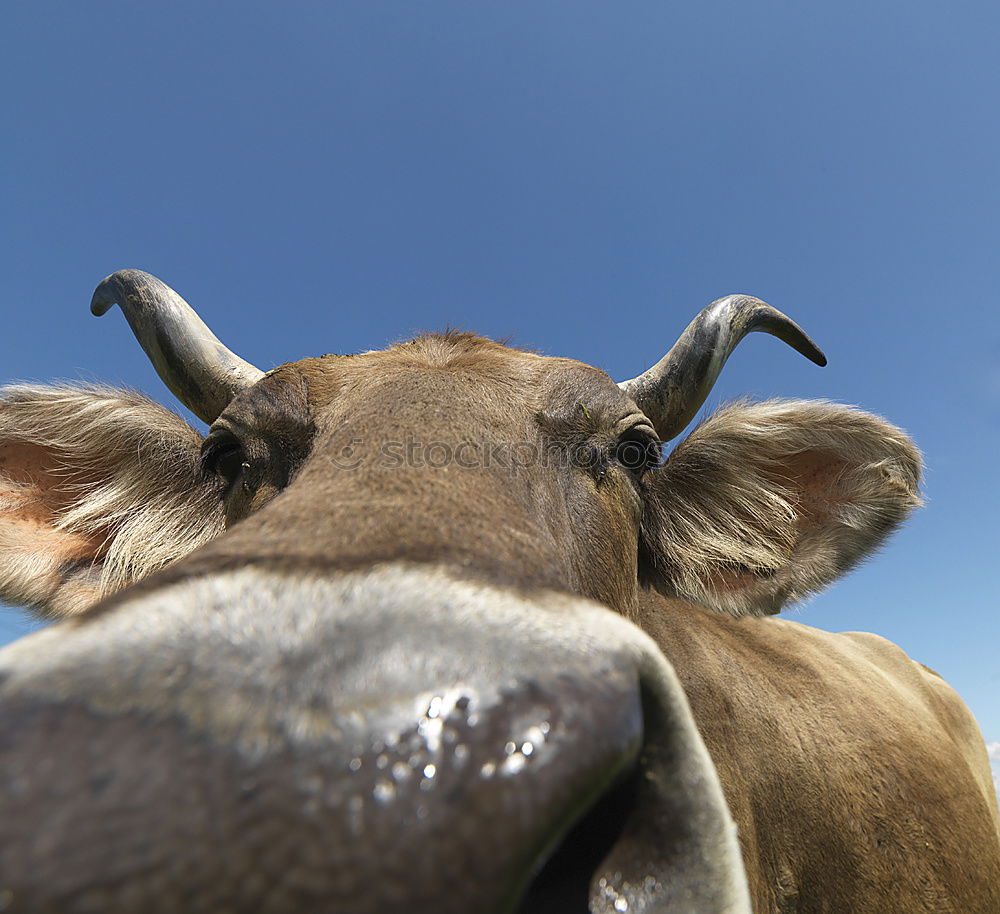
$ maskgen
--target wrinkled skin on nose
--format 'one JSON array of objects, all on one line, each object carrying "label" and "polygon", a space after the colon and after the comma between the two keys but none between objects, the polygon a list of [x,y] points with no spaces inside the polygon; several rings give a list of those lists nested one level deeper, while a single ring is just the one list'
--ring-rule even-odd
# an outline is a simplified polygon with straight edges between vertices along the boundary
[{"label": "wrinkled skin on nose", "polygon": [[331,579],[287,578],[252,568],[123,598],[76,631],[58,627],[30,637],[6,653],[0,771],[11,801],[0,825],[0,875],[17,911],[190,911],[511,912],[556,844],[614,783],[631,771],[637,785],[604,861],[582,875],[593,911],[748,911],[739,856],[720,789],[671,670],[637,629],[603,608],[569,597],[540,593],[517,597],[430,570],[385,567]]}]

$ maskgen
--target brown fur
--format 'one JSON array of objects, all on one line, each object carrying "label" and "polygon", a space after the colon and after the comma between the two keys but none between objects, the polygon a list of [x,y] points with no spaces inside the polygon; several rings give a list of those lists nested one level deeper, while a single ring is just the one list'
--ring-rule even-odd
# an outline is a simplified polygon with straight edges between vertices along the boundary
[{"label": "brown fur", "polygon": [[735,618],[651,594],[644,599],[639,620],[678,672],[737,822],[755,913],[850,912],[854,914],[967,914],[1000,911],[1000,819],[981,734],[970,712],[947,684],[886,640],[867,633],[831,634],[783,619]]}]

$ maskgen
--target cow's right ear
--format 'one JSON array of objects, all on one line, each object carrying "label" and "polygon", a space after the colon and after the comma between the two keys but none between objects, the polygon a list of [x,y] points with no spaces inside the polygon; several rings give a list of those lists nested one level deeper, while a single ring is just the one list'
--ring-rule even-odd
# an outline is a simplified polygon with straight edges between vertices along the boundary
[{"label": "cow's right ear", "polygon": [[663,466],[647,476],[643,530],[644,580],[661,591],[734,615],[774,613],[823,589],[873,552],[921,502],[918,490],[922,464],[920,454],[905,433],[879,418],[859,410],[822,401],[771,401],[753,404],[744,402],[727,405],[703,422],[675,449]]},{"label": "cow's right ear", "polygon": [[48,386],[20,385],[0,388],[0,601],[27,606],[48,618],[80,614],[101,598],[178,559],[220,533],[225,528],[218,481],[204,478],[198,462],[202,436],[175,414],[138,393],[93,386]]}]

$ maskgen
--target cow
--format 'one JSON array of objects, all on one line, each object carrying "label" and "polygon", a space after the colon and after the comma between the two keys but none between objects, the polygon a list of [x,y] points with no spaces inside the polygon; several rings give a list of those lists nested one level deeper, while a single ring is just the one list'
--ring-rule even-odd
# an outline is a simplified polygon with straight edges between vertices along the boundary
[{"label": "cow", "polygon": [[936,674],[874,634],[827,634],[775,615],[825,587],[873,552],[919,503],[920,455],[905,433],[865,411],[814,400],[736,401],[703,420],[663,460],[661,448],[695,419],[731,352],[750,331],[768,332],[820,365],[826,358],[795,322],[752,296],[728,295],[703,309],[660,363],[622,384],[580,361],[542,356],[465,333],[424,334],[382,351],[306,358],[264,373],[227,350],[176,292],[149,274],[127,269],[101,282],[91,304],[96,315],[118,304],[167,387],[211,428],[206,436],[142,394],[92,385],[12,385],[0,391],[0,597],[58,622],[0,651],[0,910],[40,912],[483,912],[725,912],[731,914],[1000,912],[1000,824],[983,741],[969,710]]}]

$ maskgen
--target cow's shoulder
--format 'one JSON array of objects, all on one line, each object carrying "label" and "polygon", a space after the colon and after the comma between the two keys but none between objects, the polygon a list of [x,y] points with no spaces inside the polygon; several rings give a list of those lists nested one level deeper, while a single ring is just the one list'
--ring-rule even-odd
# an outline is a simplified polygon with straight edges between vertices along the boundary
[{"label": "cow's shoulder", "polygon": [[[943,679],[884,638],[865,633],[834,634],[781,618],[735,618],[648,593],[640,607],[640,620],[678,672],[737,822],[757,911],[821,910],[823,897],[851,898],[866,884],[873,891],[856,899],[855,911],[943,910],[1000,911],[1000,828],[983,739],[970,712]],[[891,877],[903,865],[918,877],[904,883]]]}]

